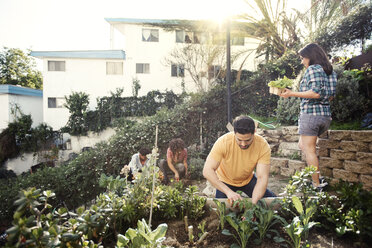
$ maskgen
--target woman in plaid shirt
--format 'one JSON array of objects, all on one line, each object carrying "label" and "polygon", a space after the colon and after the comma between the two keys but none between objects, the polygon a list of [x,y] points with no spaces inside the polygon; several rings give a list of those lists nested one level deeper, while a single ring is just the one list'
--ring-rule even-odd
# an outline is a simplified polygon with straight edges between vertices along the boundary
[{"label": "woman in plaid shirt", "polygon": [[301,98],[299,124],[299,133],[300,135],[299,146],[306,156],[306,161],[308,165],[312,165],[316,167],[318,172],[313,175],[313,185],[316,187],[321,187],[326,185],[324,184],[320,184],[319,177],[319,162],[316,153],[316,144],[318,136],[328,130],[332,119],[331,116],[330,101],[335,97],[337,79],[336,74],[333,70],[333,68],[326,54],[322,48],[316,44],[309,44],[299,51],[302,62],[306,69],[303,79],[300,83],[299,92],[296,92],[286,89],[280,96],[285,98],[290,97],[297,97]]}]

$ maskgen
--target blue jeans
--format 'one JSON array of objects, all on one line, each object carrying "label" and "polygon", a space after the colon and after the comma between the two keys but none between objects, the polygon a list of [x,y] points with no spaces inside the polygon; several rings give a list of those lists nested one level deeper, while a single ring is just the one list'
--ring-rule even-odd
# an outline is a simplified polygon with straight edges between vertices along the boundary
[{"label": "blue jeans", "polygon": [[[255,186],[257,182],[257,179],[255,175],[254,174],[251,180],[247,185],[239,187],[233,186],[226,183],[224,184],[226,185],[232,190],[235,192],[237,191],[241,191],[248,195],[251,198]],[[276,197],[276,196],[273,192],[268,189],[266,189],[266,191],[263,197]],[[217,189],[216,192],[216,198],[227,198],[227,196],[222,192]]]}]

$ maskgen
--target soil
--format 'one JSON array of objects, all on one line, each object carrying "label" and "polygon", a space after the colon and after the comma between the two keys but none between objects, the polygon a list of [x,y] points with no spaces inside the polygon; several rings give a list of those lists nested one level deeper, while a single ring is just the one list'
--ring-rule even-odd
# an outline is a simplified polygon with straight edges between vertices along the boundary
[{"label": "soil", "polygon": [[[167,222],[168,228],[166,236],[166,240],[162,244],[170,247],[181,248],[202,247],[225,248],[229,248],[231,244],[236,243],[234,237],[223,235],[219,229],[218,231],[219,219],[214,210],[209,210],[201,220],[196,221],[188,220],[188,226],[192,225],[194,229],[193,233],[195,241],[192,243],[189,241],[188,232],[185,227],[185,224],[183,220],[175,220]],[[353,244],[351,240],[338,238],[327,231],[317,228],[313,228],[310,232],[309,240],[312,248],[347,248],[368,247],[366,246],[360,246]],[[288,178],[279,175],[275,175],[270,178],[268,188],[277,195],[281,193],[288,182]],[[206,221],[205,230],[209,233],[201,243],[197,244],[198,236],[200,230],[196,227],[204,221]],[[248,245],[248,247],[271,248],[276,248],[283,247],[271,240],[267,239],[260,245]],[[200,181],[191,181],[185,182],[185,185],[196,185],[199,187],[199,191],[201,192],[208,186],[205,180]],[[288,240],[290,238],[281,230],[280,236]],[[153,223],[155,227],[162,222],[157,223]],[[230,228],[230,232],[235,234],[234,230]]]}]

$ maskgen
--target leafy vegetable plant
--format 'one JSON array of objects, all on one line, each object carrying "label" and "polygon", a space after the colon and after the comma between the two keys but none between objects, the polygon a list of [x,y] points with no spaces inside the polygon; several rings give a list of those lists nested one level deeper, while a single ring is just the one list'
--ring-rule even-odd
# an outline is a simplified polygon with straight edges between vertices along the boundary
[{"label": "leafy vegetable plant", "polygon": [[293,80],[289,79],[285,76],[283,78],[279,79],[278,79],[275,81],[270,81],[268,84],[268,86],[272,87],[281,88],[292,87],[293,83]]}]

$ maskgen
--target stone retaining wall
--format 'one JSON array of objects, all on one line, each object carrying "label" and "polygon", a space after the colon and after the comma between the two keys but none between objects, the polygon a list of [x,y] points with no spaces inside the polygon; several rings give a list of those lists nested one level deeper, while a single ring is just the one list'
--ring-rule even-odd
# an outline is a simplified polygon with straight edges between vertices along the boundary
[{"label": "stone retaining wall", "polygon": [[372,189],[372,130],[362,131],[329,130],[326,136],[318,140],[320,163],[320,169],[322,174],[334,181],[338,181],[340,179],[350,182],[362,182],[365,188]]},{"label": "stone retaining wall", "polygon": [[[318,146],[317,151],[319,158],[321,174],[329,178],[331,183],[341,179],[350,182],[362,182],[365,189],[372,189],[372,130],[363,131],[335,130],[330,130],[318,139]],[[271,173],[277,173],[286,176],[291,176],[297,171],[303,169],[306,165],[305,159],[297,145],[299,138],[297,126],[280,127],[275,130],[268,130],[258,129],[257,133],[266,138],[272,148]],[[302,158],[299,160],[293,160],[294,154],[296,158]]]}]

